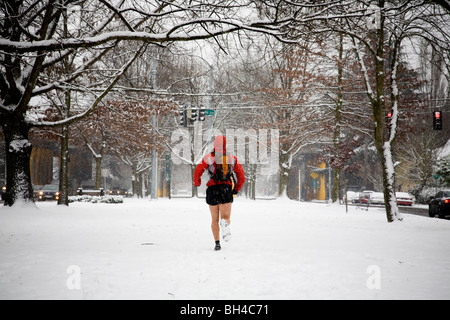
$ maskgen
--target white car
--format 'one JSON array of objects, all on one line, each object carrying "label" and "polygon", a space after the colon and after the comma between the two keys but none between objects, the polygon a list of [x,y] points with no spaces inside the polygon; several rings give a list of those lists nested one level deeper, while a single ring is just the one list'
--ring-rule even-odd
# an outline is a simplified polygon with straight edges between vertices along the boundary
[{"label": "white car", "polygon": [[[359,193],[357,192],[351,191],[347,191],[347,193],[346,195],[348,203],[357,203],[359,200]],[[345,202],[345,199],[344,200]]]},{"label": "white car", "polygon": [[[399,205],[412,206],[414,203],[414,199],[409,193],[401,192],[396,192],[397,204]],[[384,197],[384,193],[378,192],[372,192],[374,193],[370,193],[370,204],[384,205],[385,204]]]},{"label": "white car", "polygon": [[397,204],[399,205],[412,206],[414,203],[414,198],[409,193],[401,192],[396,192]]},{"label": "white car", "polygon": [[370,203],[373,204],[380,205],[384,205],[385,203],[384,198],[384,194],[380,192],[375,192],[371,194],[370,195]]}]

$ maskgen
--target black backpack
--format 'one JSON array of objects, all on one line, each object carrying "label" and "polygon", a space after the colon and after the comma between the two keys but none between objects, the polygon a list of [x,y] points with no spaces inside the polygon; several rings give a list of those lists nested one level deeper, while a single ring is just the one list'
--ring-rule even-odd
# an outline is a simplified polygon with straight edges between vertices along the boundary
[{"label": "black backpack", "polygon": [[222,182],[229,181],[233,178],[234,168],[234,162],[232,157],[228,155],[223,155],[222,157],[222,161],[218,161],[221,163],[214,162],[214,164],[210,166],[209,173],[212,179],[218,182]]}]

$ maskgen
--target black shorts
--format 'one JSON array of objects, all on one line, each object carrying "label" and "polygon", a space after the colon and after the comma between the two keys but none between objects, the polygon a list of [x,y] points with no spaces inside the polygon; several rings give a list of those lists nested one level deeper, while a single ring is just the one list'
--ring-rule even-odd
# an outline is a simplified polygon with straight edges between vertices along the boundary
[{"label": "black shorts", "polygon": [[207,188],[206,193],[206,201],[208,205],[210,205],[214,206],[219,204],[232,203],[234,199],[233,197],[232,186],[227,184],[217,184],[219,185],[214,185]]}]

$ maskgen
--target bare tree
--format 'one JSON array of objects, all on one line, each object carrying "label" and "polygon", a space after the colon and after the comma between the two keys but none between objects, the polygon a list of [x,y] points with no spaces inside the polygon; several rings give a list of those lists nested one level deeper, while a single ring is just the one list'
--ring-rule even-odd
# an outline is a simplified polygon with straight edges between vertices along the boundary
[{"label": "bare tree", "polygon": [[[115,2],[91,0],[76,1],[70,0],[50,0],[42,1],[20,0],[4,0],[0,6],[0,122],[6,141],[7,180],[8,190],[5,204],[11,206],[19,199],[32,202],[32,189],[30,178],[29,161],[32,147],[28,139],[28,134],[31,127],[39,125],[48,126],[65,126],[91,113],[123,74],[145,49],[145,45],[135,53],[127,54],[130,58],[119,70],[96,70],[96,64],[112,52],[119,42],[137,40],[147,44],[163,45],[168,43],[199,40],[206,39],[241,30],[264,32],[279,36],[278,26],[289,21],[292,17],[275,21],[256,19],[248,15],[255,7],[254,3],[230,0],[226,1],[147,1],[143,2],[119,0]],[[42,122],[38,115],[33,118],[28,117],[28,111],[33,104],[41,104],[39,97],[53,92],[70,90],[74,92],[85,86],[83,79],[93,73],[102,73],[106,80],[94,86],[105,88],[101,93],[93,93],[92,103],[86,103],[82,110],[72,110],[74,114],[55,122]],[[74,56],[72,60],[77,62],[72,67],[70,74],[60,73],[61,65],[66,58]],[[65,27],[64,20],[70,23]],[[245,15],[239,13],[242,8]]]},{"label": "bare tree", "polygon": [[[399,104],[398,73],[403,46],[406,40],[423,38],[441,52],[449,52],[450,34],[448,27],[450,18],[447,12],[439,6],[429,1],[395,1],[380,0],[376,1],[355,1],[351,3],[344,1],[337,1],[329,3],[319,3],[308,8],[301,4],[297,5],[300,11],[295,18],[299,25],[310,23],[310,31],[323,33],[332,32],[342,33],[352,40],[355,55],[358,62],[365,87],[366,94],[372,108],[373,118],[375,126],[373,136],[380,159],[382,168],[386,210],[386,214],[388,222],[402,219],[397,206],[394,189],[395,174],[393,154],[393,148],[397,136],[400,105]],[[293,38],[301,36],[307,31],[291,24],[291,34]],[[386,113],[392,110],[392,116],[386,122]],[[309,14],[313,8],[315,15]]]},{"label": "bare tree", "polygon": [[[397,137],[399,112],[402,107],[398,87],[399,62],[405,40],[423,38],[448,61],[449,43],[449,19],[447,2],[422,0],[332,1],[303,2],[283,0],[248,1],[232,0],[132,1],[118,0],[114,2],[99,0],[46,0],[42,1],[22,0],[4,0],[0,6],[0,123],[4,135],[8,171],[7,180],[8,189],[6,203],[12,206],[17,199],[32,200],[29,166],[31,147],[28,137],[29,129],[36,126],[66,126],[92,113],[116,84],[120,78],[145,51],[148,45],[163,47],[172,43],[211,39],[224,51],[222,36],[235,32],[251,33],[256,32],[268,34],[286,43],[298,45],[300,39],[310,39],[312,34],[321,35],[323,40],[331,34],[342,34],[351,41],[354,54],[358,62],[365,89],[365,94],[371,106],[374,126],[373,137],[382,164],[387,220],[401,219],[395,200],[393,147]],[[279,77],[284,96],[284,111],[279,104],[269,103],[268,114],[281,124],[282,138],[301,135],[297,128],[287,126],[283,119],[300,119],[299,111],[287,108],[300,103],[304,97],[295,101],[287,92],[294,87],[292,79]],[[78,92],[90,98],[77,98],[81,103],[56,121],[44,121],[42,113],[48,96],[63,96],[68,107]],[[298,150],[302,143],[287,142],[282,152]],[[133,46],[122,47],[124,51],[114,50],[122,43],[139,42],[137,51]],[[118,67],[105,62],[121,57],[124,63]],[[61,72],[66,61],[72,61],[69,72]],[[286,152],[286,158],[281,161],[283,168],[289,168],[289,157]],[[385,113],[393,110],[391,120],[386,122]],[[317,110],[307,110],[304,115],[312,117]],[[44,106],[31,112],[33,106]],[[312,130],[306,129],[304,133],[311,134]]]}]

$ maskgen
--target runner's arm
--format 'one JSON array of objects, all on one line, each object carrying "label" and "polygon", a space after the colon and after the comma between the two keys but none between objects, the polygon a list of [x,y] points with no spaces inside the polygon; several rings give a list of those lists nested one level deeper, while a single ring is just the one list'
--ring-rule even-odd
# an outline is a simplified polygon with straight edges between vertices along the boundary
[{"label": "runner's arm", "polygon": [[243,186],[245,182],[245,176],[244,171],[242,166],[236,158],[236,163],[234,168],[234,172],[236,173],[237,180],[238,180],[236,185],[234,189],[237,194],[240,191]]},{"label": "runner's arm", "polygon": [[194,173],[194,184],[197,188],[198,187],[201,185],[201,177],[204,171],[208,168],[208,164],[206,163],[204,159],[202,159],[201,163],[196,166]]}]

